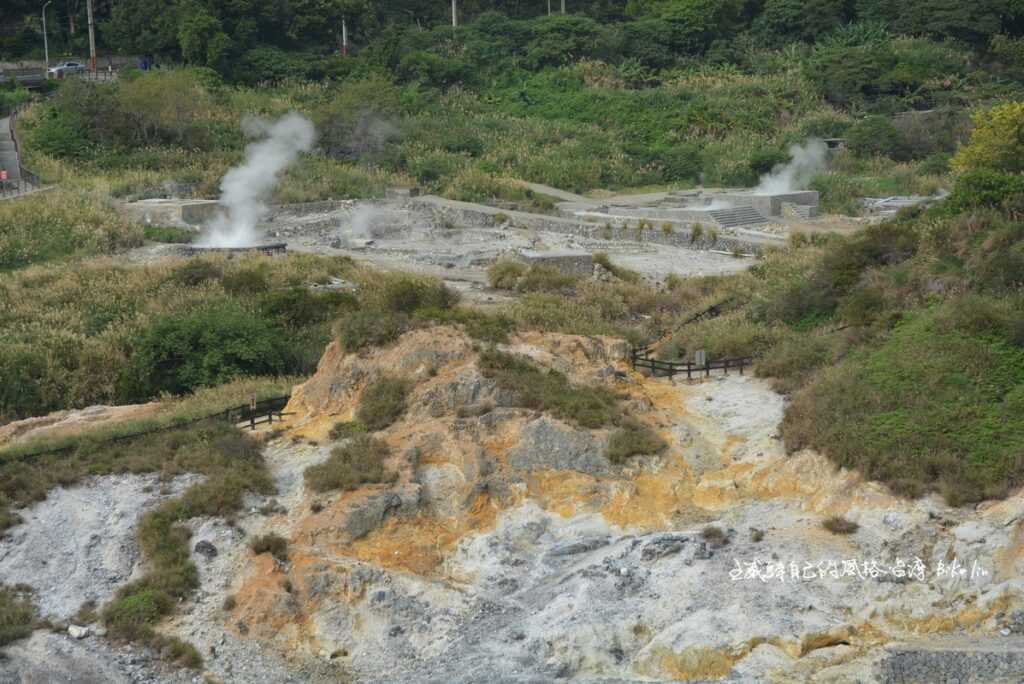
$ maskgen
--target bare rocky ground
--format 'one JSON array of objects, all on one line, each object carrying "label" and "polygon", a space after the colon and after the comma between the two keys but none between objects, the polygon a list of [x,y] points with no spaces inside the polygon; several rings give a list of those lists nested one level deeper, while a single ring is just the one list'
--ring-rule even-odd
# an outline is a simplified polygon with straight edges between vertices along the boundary
[{"label": "bare rocky ground", "polygon": [[[437,276],[477,304],[496,304],[508,301],[508,294],[486,287],[486,269],[497,257],[521,249],[548,250],[578,249],[607,252],[615,263],[638,272],[650,280],[661,281],[669,274],[692,276],[734,273],[748,267],[754,261],[748,257],[640,242],[595,239],[517,226],[513,221],[496,224],[481,220],[456,224],[439,218],[433,213],[403,201],[347,201],[335,203],[336,207],[287,210],[274,213],[260,226],[267,242],[285,242],[289,251],[333,255],[346,255],[382,268]],[[181,253],[175,244],[141,247],[129,253],[128,260],[144,262]],[[443,208],[446,200],[435,198],[431,201]],[[479,204],[481,210],[496,211]]]},{"label": "bare rocky ground", "polygon": [[[1020,682],[1024,675],[1024,494],[969,509],[951,509],[935,496],[909,503],[810,452],[787,454],[776,436],[785,402],[763,380],[733,376],[692,384],[624,375],[622,344],[607,339],[533,334],[515,338],[508,349],[568,373],[576,381],[612,381],[632,412],[671,443],[667,452],[615,467],[601,456],[608,431],[583,429],[510,405],[509,398],[477,369],[472,342],[446,327],[412,332],[396,345],[359,358],[329,347],[316,375],[292,394],[293,421],[264,450],[279,489],[274,497],[253,498],[235,526],[216,519],[193,520],[193,548],[203,587],[163,628],[199,647],[214,682],[511,682],[582,681],[891,682]],[[376,377],[398,373],[417,381],[406,416],[380,435],[391,446],[395,482],[344,493],[313,495],[303,487],[303,470],[327,457],[334,444],[326,435],[335,422],[350,419],[362,388]],[[70,550],[66,566],[90,563],[89,533],[104,524],[104,545],[131,548],[132,521],[148,505],[140,482],[104,477],[85,486],[89,505],[116,513],[60,517],[58,508],[81,509],[83,491],[59,490],[26,514],[26,534],[7,543],[3,562],[33,569],[35,544]],[[62,681],[195,682],[198,673],[167,671],[144,652],[42,631],[12,647],[0,667],[0,682]],[[271,530],[289,539],[288,562],[250,552],[247,541]],[[861,563],[888,568],[919,558],[927,569],[921,577],[871,573]],[[841,515],[861,526],[852,536],[832,536],[820,524],[829,515]],[[69,594],[44,601],[64,612],[78,606]],[[976,575],[937,575],[955,559]],[[119,581],[111,580],[95,596],[108,596]],[[859,562],[853,574],[842,572],[847,559]],[[458,409],[493,404],[493,410],[462,412]],[[825,569],[806,578],[807,564]],[[52,504],[50,517],[36,512]]]}]

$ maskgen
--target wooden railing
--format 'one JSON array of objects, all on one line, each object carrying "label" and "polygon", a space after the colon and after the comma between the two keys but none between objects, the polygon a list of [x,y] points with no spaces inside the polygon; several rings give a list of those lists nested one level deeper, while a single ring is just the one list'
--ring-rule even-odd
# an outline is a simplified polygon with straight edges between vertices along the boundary
[{"label": "wooden railing", "polygon": [[735,369],[742,375],[745,368],[751,366],[753,362],[753,357],[739,357],[718,359],[713,361],[709,360],[703,364],[688,361],[684,362],[663,361],[650,356],[651,351],[650,347],[632,349],[630,356],[631,366],[635,369],[648,369],[654,377],[672,377],[685,374],[690,381],[695,377],[710,377],[712,371],[723,370],[727,376],[730,368]]}]

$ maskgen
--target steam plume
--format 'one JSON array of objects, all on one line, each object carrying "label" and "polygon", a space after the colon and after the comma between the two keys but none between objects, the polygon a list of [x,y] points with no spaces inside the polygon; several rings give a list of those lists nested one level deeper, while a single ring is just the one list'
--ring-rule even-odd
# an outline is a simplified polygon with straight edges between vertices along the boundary
[{"label": "steam plume", "polygon": [[264,201],[269,196],[282,172],[295,161],[300,153],[310,151],[315,140],[315,129],[312,123],[302,115],[292,112],[273,122],[257,118],[248,118],[242,122],[243,130],[248,137],[264,139],[248,144],[242,165],[232,168],[222,179],[220,203],[223,209],[208,226],[200,244],[215,247],[242,247],[254,244],[260,239],[256,230],[257,222],[269,211]]},{"label": "steam plume", "polygon": [[809,140],[804,145],[794,144],[789,149],[791,160],[786,164],[776,166],[770,173],[761,177],[759,185],[753,190],[757,194],[780,194],[792,192],[806,188],[813,176],[825,169],[827,151],[827,147],[821,140]]}]

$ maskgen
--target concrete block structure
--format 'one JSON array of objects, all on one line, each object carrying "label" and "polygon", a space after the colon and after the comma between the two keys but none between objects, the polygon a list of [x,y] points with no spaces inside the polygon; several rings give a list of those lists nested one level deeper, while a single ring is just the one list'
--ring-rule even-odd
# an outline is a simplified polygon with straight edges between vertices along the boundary
[{"label": "concrete block structure", "polygon": [[531,266],[537,265],[549,267],[570,275],[589,276],[593,273],[593,256],[588,252],[577,250],[557,250],[547,251],[521,250],[516,254],[519,260]]},{"label": "concrete block structure", "polygon": [[149,199],[123,204],[123,212],[130,220],[148,225],[171,225],[198,228],[212,220],[219,210],[219,203],[215,200],[177,199]]}]

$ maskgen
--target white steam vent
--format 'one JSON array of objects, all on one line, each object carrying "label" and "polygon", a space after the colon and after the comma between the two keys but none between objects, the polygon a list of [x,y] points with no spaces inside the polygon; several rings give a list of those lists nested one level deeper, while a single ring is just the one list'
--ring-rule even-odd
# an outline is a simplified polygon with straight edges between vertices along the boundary
[{"label": "white steam vent", "polygon": [[761,177],[759,184],[754,190],[754,194],[784,194],[806,189],[812,178],[826,168],[827,146],[821,140],[810,140],[802,145],[794,144],[789,149],[791,161],[786,164],[777,166],[768,174]]},{"label": "white steam vent", "polygon": [[243,120],[242,127],[248,138],[263,138],[246,146],[244,163],[229,170],[222,180],[220,203],[223,209],[208,225],[198,245],[208,247],[244,247],[256,244],[260,238],[256,229],[258,222],[269,211],[265,201],[277,183],[279,175],[295,161],[299,154],[311,150],[316,137],[315,127],[305,116],[292,112],[274,122],[254,117]]}]

